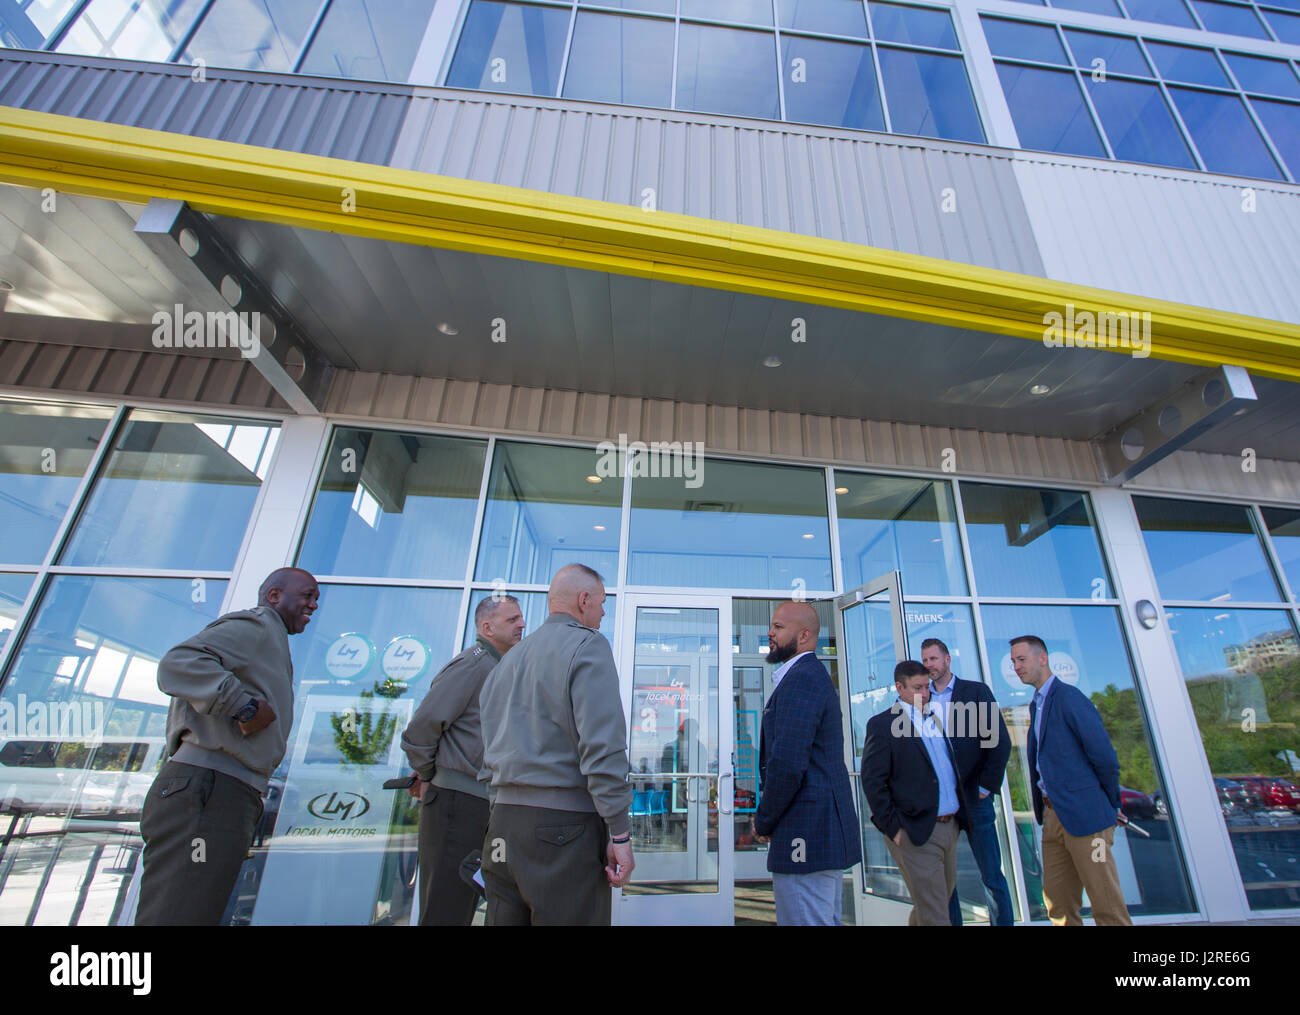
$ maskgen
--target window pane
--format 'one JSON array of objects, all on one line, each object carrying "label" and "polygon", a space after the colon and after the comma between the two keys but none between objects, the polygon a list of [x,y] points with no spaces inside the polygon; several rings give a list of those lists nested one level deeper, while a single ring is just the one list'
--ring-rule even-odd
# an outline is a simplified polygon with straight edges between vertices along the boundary
[{"label": "window pane", "polygon": [[959,47],[949,13],[945,10],[897,5],[888,3],[871,2],[870,7],[872,27],[877,40],[955,50]]},{"label": "window pane", "polygon": [[1300,712],[1295,689],[1300,685],[1300,650],[1292,623],[1284,611],[1267,610],[1170,609],[1166,614],[1218,799],[1251,909],[1295,908],[1300,902],[1295,868],[1300,849]]},{"label": "window pane", "polygon": [[321,6],[321,0],[220,0],[209,12],[181,58],[187,62],[204,59],[209,65],[271,71],[287,71],[292,69],[306,35]]},{"label": "window pane", "polygon": [[34,577],[27,574],[0,574],[0,653],[3,651],[20,617],[26,597],[30,590]]},{"label": "window pane", "polygon": [[1072,597],[1076,598],[1111,597],[1112,593],[1085,495],[1071,491],[962,483],[961,491],[976,585],[982,596]]},{"label": "window pane", "polygon": [[680,0],[680,17],[692,17],[717,21],[729,21],[771,26],[772,22],[772,6],[770,0]]},{"label": "window pane", "polygon": [[783,36],[786,109],[786,118],[791,121],[879,131],[884,131],[884,121],[870,46],[795,36]]},{"label": "window pane", "polygon": [[893,132],[963,141],[984,142],[984,136],[961,57],[901,50],[880,46],[878,52]]},{"label": "window pane", "polygon": [[110,409],[0,401],[0,562],[12,564],[38,564],[43,561],[112,414]]},{"label": "window pane", "polygon": [[1244,101],[1238,96],[1171,87],[1170,91],[1187,128],[1198,147],[1207,169],[1216,172],[1282,180],[1282,174],[1244,108]]},{"label": "window pane", "polygon": [[203,0],[92,0],[91,4],[78,18],[57,48],[59,52],[129,59],[164,61],[191,26],[203,5]]},{"label": "window pane", "polygon": [[1111,16],[1122,16],[1117,5],[1114,0],[1053,0],[1053,7]]},{"label": "window pane", "polygon": [[1090,96],[1117,158],[1123,160],[1194,169],[1195,163],[1160,91],[1156,85],[1110,78],[1103,82],[1093,82],[1090,77],[1086,80]]},{"label": "window pane", "polygon": [[994,56],[1017,58],[1064,65],[1070,64],[1054,28],[1050,26],[988,17],[982,17],[981,21],[987,41]]},{"label": "window pane", "polygon": [[1149,560],[1164,600],[1234,600],[1240,602],[1273,602],[1280,597],[1246,507],[1236,505],[1134,496],[1132,501],[1143,532]]},{"label": "window pane", "polygon": [[34,0],[25,4],[9,2],[0,8],[0,46],[30,49],[39,49],[73,6],[76,0]]},{"label": "window pane", "polygon": [[731,589],[828,590],[832,588],[825,478],[823,470],[710,459],[704,462],[696,480],[669,478],[641,478],[644,468],[632,475],[629,584],[698,587]]},{"label": "window pane", "polygon": [[[549,614],[547,596],[545,592],[520,592],[504,588],[503,593],[513,596],[519,603],[526,625],[523,635],[525,637],[534,632],[545,622]],[[472,592],[461,644],[462,649],[475,642],[476,634],[474,614],[479,602],[496,594],[491,590],[476,590]],[[616,616],[616,597],[608,594],[604,605],[605,613],[598,630],[613,644]],[[613,576],[608,576],[612,583]]]},{"label": "window pane", "polygon": [[997,70],[1023,148],[1106,158],[1106,152],[1073,73],[997,62]]},{"label": "window pane", "polygon": [[837,471],[835,475],[841,556],[846,590],[853,588],[895,569],[904,573],[907,594],[964,595],[968,592],[956,520],[951,484],[894,477],[864,475]]},{"label": "window pane", "polygon": [[1293,179],[1300,180],[1300,104],[1276,102],[1251,98],[1250,103],[1291,172]]},{"label": "window pane", "polygon": [[[437,671],[456,653],[456,632],[461,593],[455,590],[327,585],[321,589],[320,607],[306,631],[290,639],[295,687],[294,721],[285,758],[272,777],[264,817],[228,920],[232,924],[404,924],[411,909],[419,808],[403,791],[383,790],[383,781],[411,772],[399,739]],[[333,793],[337,802],[351,801],[356,809],[342,816],[327,807]],[[348,835],[328,834],[347,820]]]},{"label": "window pane", "polygon": [[1262,508],[1264,521],[1269,531],[1274,551],[1290,586],[1293,597],[1300,599],[1300,510],[1273,508]]},{"label": "window pane", "polygon": [[1148,41],[1147,47],[1161,74],[1168,81],[1173,81],[1222,87],[1231,87],[1227,77],[1220,66],[1212,50],[1171,45]]},{"label": "window pane", "polygon": [[1078,66],[1087,71],[1095,69],[1093,61],[1097,59],[1104,61],[1104,69],[1107,74],[1130,74],[1146,77],[1153,76],[1150,68],[1137,43],[1133,38],[1067,29],[1065,34]]},{"label": "window pane", "polygon": [[565,97],[637,105],[669,107],[671,103],[674,26],[672,22],[581,12],[577,18],[563,92]]},{"label": "window pane", "polygon": [[430,17],[434,0],[333,0],[301,69],[305,73],[383,81],[406,82]]},{"label": "window pane", "polygon": [[1116,610],[1110,607],[986,606],[981,607],[988,657],[995,672],[992,686],[1011,734],[1012,750],[1007,773],[1031,919],[1044,919],[1047,913],[1041,903],[1041,830],[1033,816],[1027,748],[1031,687],[1020,682],[1011,665],[1009,638],[1032,633],[1045,640],[1054,676],[1084,693],[1097,709],[1119,761],[1122,811],[1151,838],[1115,828],[1114,852],[1126,905],[1132,917],[1194,911],[1166,789]]},{"label": "window pane", "polygon": [[1206,30],[1254,38],[1267,39],[1268,35],[1252,8],[1245,6],[1212,2],[1208,0],[1192,0],[1192,5]]},{"label": "window pane", "polygon": [[476,580],[508,584],[531,583],[546,585],[560,568],[571,563],[583,563],[602,574],[608,587],[617,581],[622,498],[622,469],[601,467],[607,460],[600,452],[589,449],[497,442],[476,569]]},{"label": "window pane", "polygon": [[1300,45],[1300,16],[1274,11],[1267,11],[1265,14],[1269,24],[1280,41],[1292,45]]},{"label": "window pane", "polygon": [[1224,53],[1224,57],[1241,86],[1247,91],[1296,98],[1300,98],[1300,81],[1291,64],[1285,61],[1234,53]]},{"label": "window pane", "polygon": [[592,0],[592,5],[596,6],[618,8],[633,11],[640,11],[667,14],[674,14],[676,10],[676,0]]},{"label": "window pane", "polygon": [[865,14],[860,0],[778,0],[778,10],[781,27],[867,38],[868,34]]},{"label": "window pane", "polygon": [[133,410],[110,452],[61,559],[61,564],[190,570],[228,570],[233,566],[280,431],[276,423]]},{"label": "window pane", "polygon": [[331,443],[299,557],[299,565],[315,574],[450,579],[464,579],[486,452],[485,441],[339,428]]},{"label": "window pane", "polygon": [[566,10],[474,0],[467,17],[446,83],[450,87],[547,95],[555,95],[571,13]]},{"label": "window pane", "polygon": [[142,804],[163,757],[168,700],[156,686],[156,667],[164,652],[217,618],[227,582],[208,580],[202,587],[202,601],[195,602],[196,589],[190,580],[52,576],[0,694],[0,708],[22,724],[0,736],[0,809],[10,815],[26,814],[32,834],[7,843],[0,879],[0,924],[108,925],[114,922],[132,882],[141,847],[138,826]]},{"label": "window pane", "polygon": [[1183,27],[1195,28],[1199,27],[1188,12],[1182,0],[1125,0],[1126,8],[1133,19]]},{"label": "window pane", "polygon": [[676,102],[679,109],[759,117],[774,119],[780,117],[775,67],[774,35],[683,23],[680,27]]}]

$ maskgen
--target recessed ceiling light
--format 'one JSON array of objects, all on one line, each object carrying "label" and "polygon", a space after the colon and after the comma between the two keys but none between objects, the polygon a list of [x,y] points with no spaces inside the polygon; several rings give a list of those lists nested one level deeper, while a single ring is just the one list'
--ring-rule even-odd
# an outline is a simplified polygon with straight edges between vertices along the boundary
[{"label": "recessed ceiling light", "polygon": [[597,524],[593,526],[593,530],[601,532],[606,531],[606,526]]},{"label": "recessed ceiling light", "polygon": [[838,495],[843,495],[848,493],[849,491],[847,487],[837,487],[834,492]]},{"label": "recessed ceiling light", "polygon": [[446,335],[450,336],[454,336],[459,333],[457,329],[447,322],[442,322],[437,325],[437,330]]},{"label": "recessed ceiling light", "polygon": [[762,361],[762,363],[765,367],[774,368],[781,366],[782,362],[780,358],[776,356],[769,356]]},{"label": "recessed ceiling light", "polygon": [[806,533],[801,536],[806,540],[810,540],[815,538],[814,534],[810,533]]},{"label": "recessed ceiling light", "polygon": [[594,475],[589,475],[586,477],[586,481],[593,484],[598,484],[602,482],[602,478],[598,476]]},{"label": "recessed ceiling light", "polygon": [[14,284],[9,281],[4,279],[0,279],[0,292],[12,292],[15,288]]},{"label": "recessed ceiling light", "polygon": [[1033,385],[1030,389],[1030,393],[1033,395],[1040,396],[1049,393],[1051,389],[1050,386],[1041,383]]}]

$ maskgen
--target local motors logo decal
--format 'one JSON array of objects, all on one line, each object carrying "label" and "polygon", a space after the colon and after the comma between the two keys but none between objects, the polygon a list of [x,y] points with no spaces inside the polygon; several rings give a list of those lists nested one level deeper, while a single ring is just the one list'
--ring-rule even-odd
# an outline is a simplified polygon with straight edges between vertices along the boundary
[{"label": "local motors logo decal", "polygon": [[429,646],[420,639],[413,636],[400,636],[393,639],[385,648],[380,663],[381,672],[393,682],[409,682],[418,678],[428,667],[431,654]]},{"label": "local motors logo decal", "polygon": [[376,647],[364,634],[348,633],[340,636],[328,648],[325,658],[325,668],[335,680],[351,680],[366,672],[371,667],[376,655]]},{"label": "local motors logo decal", "polygon": [[360,794],[348,791],[340,792],[335,791],[317,795],[308,804],[308,812],[315,817],[324,820],[336,820],[341,822],[361,818],[370,808],[370,801]]}]

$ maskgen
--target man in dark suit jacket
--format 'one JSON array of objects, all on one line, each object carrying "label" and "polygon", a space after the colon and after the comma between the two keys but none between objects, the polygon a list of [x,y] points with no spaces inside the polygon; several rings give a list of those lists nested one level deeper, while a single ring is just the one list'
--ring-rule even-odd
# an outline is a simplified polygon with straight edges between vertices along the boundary
[{"label": "man in dark suit jacket", "polygon": [[950,925],[948,903],[955,887],[958,828],[967,828],[967,812],[953,748],[930,708],[930,673],[922,663],[908,659],[897,664],[894,675],[898,701],[868,721],[861,772],[863,793],[872,811],[872,822],[886,837],[888,846],[907,885],[913,904],[909,925]]},{"label": "man in dark suit jacket", "polygon": [[1131,925],[1112,852],[1114,830],[1120,816],[1119,771],[1118,759],[1095,706],[1082,692],[1051,674],[1048,651],[1042,639],[1029,634],[1011,640],[1011,661],[1020,680],[1036,689],[1030,712],[1028,754],[1035,819],[1042,825],[1043,898],[1050,918],[1055,925],[1081,925],[1082,892],[1086,889],[1097,925]]},{"label": "man in dark suit jacket", "polygon": [[783,663],[773,674],[774,689],[763,711],[760,742],[761,797],[752,821],[756,841],[770,842],[767,866],[772,875],[778,925],[836,925],[840,923],[843,871],[861,860],[857,818],[844,759],[842,717],[837,692],[815,652],[820,624],[815,610],[806,603],[785,602],[775,610],[769,632],[768,662]]},{"label": "man in dark suit jacket", "polygon": [[[945,643],[936,637],[923,640],[921,660],[931,676],[931,704],[941,718],[955,751],[959,779],[968,811],[967,840],[980,871],[992,926],[1010,926],[1014,920],[1009,886],[1002,870],[994,801],[1002,783],[1011,748],[1009,735],[992,691],[980,681],[959,679],[951,671],[951,657]],[[955,889],[948,903],[952,926],[962,925],[959,895]]]}]

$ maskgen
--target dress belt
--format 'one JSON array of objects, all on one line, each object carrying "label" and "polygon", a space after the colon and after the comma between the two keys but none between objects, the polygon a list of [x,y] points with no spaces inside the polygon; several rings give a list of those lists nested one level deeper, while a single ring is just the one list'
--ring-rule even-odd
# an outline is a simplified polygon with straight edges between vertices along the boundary
[{"label": "dress belt", "polygon": [[942,815],[937,817],[937,822],[942,823],[948,822],[952,821],[955,816],[956,815],[950,814],[946,815]]}]

